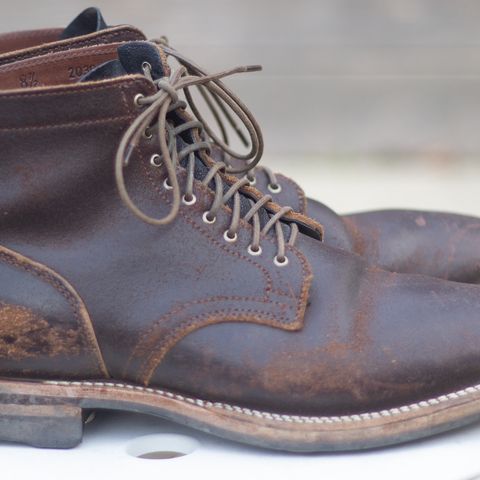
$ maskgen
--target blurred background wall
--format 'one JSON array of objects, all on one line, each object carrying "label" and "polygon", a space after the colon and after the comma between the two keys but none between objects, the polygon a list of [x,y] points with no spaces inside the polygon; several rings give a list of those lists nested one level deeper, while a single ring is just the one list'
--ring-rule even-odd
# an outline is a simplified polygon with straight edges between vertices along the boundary
[{"label": "blurred background wall", "polygon": [[[241,64],[261,63],[264,67],[264,72],[235,77],[228,81],[253,110],[262,124],[267,144],[266,162],[301,179],[310,194],[332,202],[340,209],[365,208],[380,206],[412,206],[479,211],[476,195],[480,146],[480,2],[472,0],[271,0],[96,0],[109,24],[134,23],[152,37],[167,35],[171,44],[211,71]],[[1,0],[0,29],[4,31],[65,25],[92,1],[77,0],[59,1]]]}]

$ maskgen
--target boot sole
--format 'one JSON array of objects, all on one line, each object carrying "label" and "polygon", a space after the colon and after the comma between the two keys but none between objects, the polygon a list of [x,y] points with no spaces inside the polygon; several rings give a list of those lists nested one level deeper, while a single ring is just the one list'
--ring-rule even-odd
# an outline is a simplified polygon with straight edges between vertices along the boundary
[{"label": "boot sole", "polygon": [[100,381],[22,381],[2,379],[0,383],[0,440],[17,442],[45,448],[72,448],[82,441],[84,412],[94,409],[114,409],[151,414],[229,439],[272,449],[301,452],[341,451],[372,448],[400,443],[432,435],[480,420],[480,384],[452,393],[401,407],[356,415],[332,416],[307,416],[285,415],[249,409],[221,402],[212,402],[185,396],[162,390],[128,384]]}]

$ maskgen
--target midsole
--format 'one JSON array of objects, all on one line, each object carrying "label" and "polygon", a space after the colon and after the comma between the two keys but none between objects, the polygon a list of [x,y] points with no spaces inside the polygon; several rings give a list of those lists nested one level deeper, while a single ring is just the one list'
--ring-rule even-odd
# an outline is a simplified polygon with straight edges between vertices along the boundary
[{"label": "midsole", "polygon": [[53,380],[28,382],[22,380],[0,379],[0,385],[4,382],[27,383],[34,385],[45,385],[69,387],[84,387],[102,389],[102,388],[115,389],[119,391],[134,391],[158,395],[167,399],[172,399],[206,409],[217,409],[249,416],[253,416],[275,422],[328,424],[337,423],[356,423],[384,417],[393,417],[408,413],[417,412],[442,404],[446,404],[461,399],[468,400],[473,394],[480,394],[480,384],[444,395],[398,407],[387,409],[350,415],[328,416],[304,416],[276,413],[247,408],[223,402],[214,402],[170,392],[166,390],[118,382],[94,381],[73,381]]},{"label": "midsole", "polygon": [[304,416],[261,411],[221,402],[212,402],[159,389],[120,382],[96,381],[32,381],[0,379],[0,417],[2,405],[31,402],[31,404],[72,405],[82,409],[112,409],[127,410],[156,415],[227,438],[270,448],[295,451],[326,451],[364,449],[399,443],[445,431],[480,419],[480,386],[474,386],[423,401],[395,408],[352,415],[332,416]]}]

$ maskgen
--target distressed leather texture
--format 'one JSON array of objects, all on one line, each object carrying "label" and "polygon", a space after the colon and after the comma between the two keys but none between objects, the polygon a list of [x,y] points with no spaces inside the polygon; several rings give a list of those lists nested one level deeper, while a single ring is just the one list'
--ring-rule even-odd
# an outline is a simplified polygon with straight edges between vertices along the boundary
[{"label": "distressed leather texture", "polygon": [[[40,266],[69,284],[84,306],[96,337],[74,344],[64,341],[61,356],[56,350],[42,349],[42,342],[33,338],[29,351],[36,357],[0,359],[0,375],[21,378],[110,378],[169,389],[199,397],[281,412],[314,415],[356,413],[407,404],[480,383],[480,287],[421,276],[387,272],[371,265],[360,256],[300,234],[295,246],[287,246],[288,266],[278,267],[273,262],[277,247],[273,236],[262,237],[263,255],[252,257],[246,251],[252,235],[252,225],[243,222],[236,243],[224,242],[223,233],[229,224],[231,212],[225,205],[214,224],[204,224],[201,214],[210,207],[214,194],[196,180],[195,185],[196,205],[183,205],[174,223],[161,227],[146,224],[133,215],[119,199],[113,172],[113,159],[122,134],[139,113],[134,101],[136,94],[152,95],[155,90],[152,83],[139,75],[90,83],[0,92],[0,244],[3,249]],[[76,325],[73,313],[43,277],[33,278],[18,266],[0,264],[0,305],[13,305],[35,324],[44,319],[49,325],[70,330]],[[172,199],[162,186],[166,173],[150,165],[149,158],[156,150],[155,142],[144,141],[137,147],[125,171],[128,190],[141,210],[156,216],[166,212]],[[26,288],[36,284],[28,299],[11,286],[13,277]],[[100,373],[93,347],[97,341],[107,372]],[[0,325],[0,339],[13,320],[7,310]],[[69,348],[68,369],[58,364]],[[179,184],[185,182],[185,172],[178,166]]]},{"label": "distressed leather texture", "polygon": [[[230,246],[223,241],[223,232],[228,226],[230,212],[226,207],[213,227],[202,222],[202,214],[211,205],[213,193],[200,185],[196,205],[182,208],[181,216],[172,226],[166,227],[168,237],[159,237],[159,230],[138,220],[120,203],[112,171],[112,161],[121,133],[138,113],[132,98],[138,93],[152,94],[153,85],[140,77],[123,81],[100,82],[96,85],[76,85],[68,88],[6,93],[1,95],[0,132],[1,143],[6,153],[1,168],[2,244],[48,266],[71,280],[89,308],[100,339],[103,352],[111,373],[140,381],[145,380],[137,366],[150,342],[160,336],[159,344],[167,348],[186,332],[206,324],[229,321],[251,321],[283,329],[301,328],[311,276],[310,268],[300,252],[292,251],[288,270],[273,266],[276,245],[272,238],[265,239],[265,257],[252,257],[246,252],[250,236],[247,228],[240,236],[238,244]],[[152,168],[148,161],[155,145],[145,145],[145,151],[139,152],[128,177],[130,191],[146,211],[160,212],[168,207],[169,197],[162,187],[162,172]],[[133,320],[138,334],[125,335],[125,327]],[[111,294],[97,295],[102,284]],[[54,149],[40,148],[47,141]],[[122,296],[126,301],[117,303],[117,295]],[[16,111],[14,120],[7,112]],[[162,331],[167,326],[168,338]],[[131,270],[127,276],[121,272]]]},{"label": "distressed leather texture", "polygon": [[[289,205],[296,211],[307,215],[324,226],[324,242],[331,246],[361,255],[371,264],[378,265],[387,270],[402,273],[418,273],[459,282],[480,283],[480,218],[437,212],[391,210],[368,212],[341,216],[322,203],[306,197],[303,189],[292,179],[277,173],[277,178],[282,188],[281,193],[273,193],[268,190],[268,177],[259,169],[257,176],[257,188],[263,192],[271,194],[275,202],[281,205]],[[58,78],[57,83],[75,82],[103,58],[110,58],[108,44],[145,39],[144,34],[132,26],[116,26],[71,39],[58,40],[63,29],[50,29],[8,33],[0,35],[0,88],[12,88],[51,85],[54,78]],[[57,64],[68,60],[61,53],[75,48],[99,45],[99,49],[78,56],[65,65]],[[219,159],[222,155],[214,150],[213,157]],[[62,68],[65,74],[63,78],[56,73]],[[46,54],[55,54],[47,62]],[[44,71],[39,72],[41,64]]]},{"label": "distressed leather texture", "polygon": [[0,246],[0,276],[3,280],[1,284],[0,307],[0,364],[4,374],[18,374],[18,363],[21,362],[23,373],[51,378],[62,376],[75,376],[75,371],[83,377],[86,373],[91,376],[103,376],[107,374],[88,313],[82,301],[66,280],[46,267]]},{"label": "distressed leather texture", "polygon": [[[365,212],[347,215],[340,215],[324,204],[307,197],[301,187],[291,178],[276,173],[277,180],[282,190],[277,194],[268,189],[269,181],[265,172],[261,167],[257,169],[255,186],[260,190],[271,195],[276,203],[283,205],[289,205],[320,223],[324,228],[323,242],[330,246],[360,255],[369,263],[393,272],[423,274],[448,280],[476,284],[480,283],[480,218],[450,213],[407,210],[389,210]],[[219,161],[223,158],[220,151],[213,150],[214,157]],[[231,159],[230,162],[236,165],[242,164],[239,160]]]}]

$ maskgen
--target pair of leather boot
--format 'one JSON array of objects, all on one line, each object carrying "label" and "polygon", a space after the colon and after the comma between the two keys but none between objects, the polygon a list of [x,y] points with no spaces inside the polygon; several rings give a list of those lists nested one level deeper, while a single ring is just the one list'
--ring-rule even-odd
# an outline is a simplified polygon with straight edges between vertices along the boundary
[{"label": "pair of leather boot", "polygon": [[[97,10],[89,9],[64,28],[0,35],[0,399],[0,438],[39,446],[70,447],[82,440],[82,412],[94,408],[115,408],[152,413],[232,439],[272,448],[296,451],[360,449],[402,442],[470,423],[480,414],[480,219],[429,212],[386,211],[340,217],[325,206],[306,197],[294,181],[257,165],[263,150],[261,132],[249,109],[221,82],[225,76],[257,69],[245,67],[210,75],[163,42],[148,42],[140,31],[129,26],[108,27]],[[190,92],[197,87],[215,112],[232,109],[250,138],[248,153],[238,154],[206,123]]]}]

